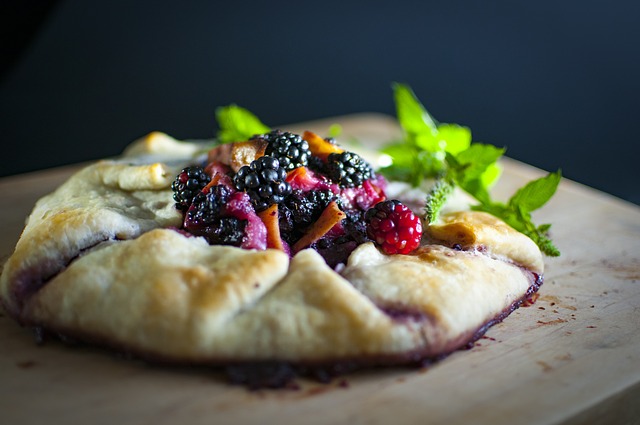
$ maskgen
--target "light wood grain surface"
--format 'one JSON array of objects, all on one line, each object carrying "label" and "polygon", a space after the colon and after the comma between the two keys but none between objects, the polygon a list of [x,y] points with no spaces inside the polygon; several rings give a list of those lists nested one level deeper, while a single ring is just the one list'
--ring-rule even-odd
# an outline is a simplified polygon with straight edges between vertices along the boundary
[{"label": "light wood grain surface", "polygon": [[[59,423],[64,424],[147,424],[276,423],[425,424],[434,423],[533,424],[640,423],[640,208],[565,179],[551,202],[534,215],[537,222],[553,223],[552,235],[563,255],[546,261],[545,281],[536,305],[520,309],[494,327],[469,350],[457,352],[441,362],[424,369],[390,369],[361,372],[323,384],[302,380],[298,390],[252,392],[227,384],[221,372],[206,369],[166,368],[117,357],[106,351],[69,345],[54,340],[37,346],[31,333],[0,313],[0,423],[13,424]],[[4,260],[10,254],[32,205],[39,197],[52,190],[80,166],[71,166],[0,179],[0,254]],[[289,126],[293,130],[312,129],[324,135],[331,123],[342,123],[344,138],[353,136],[372,147],[399,134],[394,122],[387,116],[364,114]],[[512,160],[504,159],[505,172],[494,193],[504,200],[519,186],[544,172]]]}]

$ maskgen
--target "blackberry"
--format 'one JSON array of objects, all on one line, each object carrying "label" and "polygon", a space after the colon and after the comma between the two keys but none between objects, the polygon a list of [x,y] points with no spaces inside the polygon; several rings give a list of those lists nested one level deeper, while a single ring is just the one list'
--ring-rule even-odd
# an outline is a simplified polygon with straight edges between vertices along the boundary
[{"label": "blackberry", "polygon": [[318,190],[304,193],[300,191],[293,195],[286,198],[284,207],[290,210],[292,219],[296,227],[300,227],[308,225],[316,221],[322,212],[332,200],[337,197],[329,190]]},{"label": "blackberry", "polygon": [[364,219],[365,212],[361,211],[352,211],[347,213],[347,218],[342,223],[345,233],[341,242],[351,241],[355,241],[357,245],[370,241],[370,239],[367,234],[367,225]]},{"label": "blackberry", "polygon": [[176,202],[176,207],[182,211],[186,211],[191,204],[194,198],[210,181],[211,177],[204,172],[204,169],[198,166],[185,167],[179,174],[178,174],[173,182],[171,187],[173,191],[173,198]]},{"label": "blackberry", "polygon": [[308,162],[307,167],[312,170],[320,174],[326,174],[325,169],[325,165],[324,161],[320,158],[312,155],[308,158]]},{"label": "blackberry", "polygon": [[365,220],[367,224],[367,234],[387,254],[408,254],[419,246],[422,234],[422,225],[420,220],[407,206],[396,200],[388,200],[377,204],[365,212]]},{"label": "blackberry", "polygon": [[285,169],[281,167],[278,159],[268,156],[263,156],[251,162],[250,166],[244,166],[239,169],[233,179],[234,184],[237,189],[241,191],[245,191],[249,196],[257,212],[261,211],[273,204],[280,204],[291,192],[291,187],[289,183],[285,181],[286,177],[286,173]]},{"label": "blackberry", "polygon": [[373,168],[362,157],[352,152],[346,152],[339,153],[333,153],[329,154],[325,170],[328,177],[333,181],[344,187],[356,187],[361,186],[363,182],[373,177]]},{"label": "blackberry", "polygon": [[266,156],[270,156],[278,159],[281,168],[286,171],[290,171],[294,169],[308,164],[308,160],[311,155],[308,143],[299,135],[287,132],[283,132],[276,130],[262,136],[268,143],[265,153]]},{"label": "blackberry", "polygon": [[331,201],[336,200],[337,196],[330,190],[313,190],[306,193],[305,198],[311,203],[318,206],[320,212],[324,210],[328,205]]},{"label": "blackberry", "polygon": [[244,232],[247,221],[232,217],[223,217],[221,218],[216,218],[211,225],[203,229],[203,235],[211,245],[224,245],[239,246],[242,244],[244,236]]},{"label": "blackberry", "polygon": [[289,196],[284,201],[279,207],[279,225],[282,238],[289,243],[294,243],[301,237],[307,227],[318,219],[322,212],[332,200],[336,200],[336,196],[332,192],[328,190],[304,192],[300,190],[296,190]]},{"label": "blackberry", "polygon": [[245,227],[248,220],[242,220],[235,217],[225,216],[225,206],[231,194],[231,189],[223,185],[217,185],[210,188],[206,194],[201,192],[194,197],[192,205],[186,213],[185,226],[185,230],[197,236],[202,236],[206,238],[209,244],[216,245],[227,245],[240,246],[243,242]]},{"label": "blackberry", "polygon": [[231,193],[230,189],[223,185],[217,185],[211,187],[207,193],[200,192],[193,198],[192,207],[187,212],[186,222],[191,226],[211,226],[219,216],[223,207]]}]

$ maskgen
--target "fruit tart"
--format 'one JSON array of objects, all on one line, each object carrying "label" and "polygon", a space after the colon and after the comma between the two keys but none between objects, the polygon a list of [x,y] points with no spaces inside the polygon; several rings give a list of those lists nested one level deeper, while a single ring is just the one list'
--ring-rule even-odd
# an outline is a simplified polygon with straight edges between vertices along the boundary
[{"label": "fruit tart", "polygon": [[119,158],[99,161],[80,170],[52,193],[37,201],[15,249],[5,265],[0,280],[0,300],[7,313],[24,326],[124,352],[149,361],[225,367],[233,381],[253,386],[285,386],[297,373],[323,379],[361,367],[424,364],[468,345],[534,294],[543,282],[543,255],[532,239],[488,212],[443,207],[437,218],[425,216],[425,192],[389,180],[362,156],[310,131],[300,134],[270,129],[243,139],[210,147],[200,142],[178,141],[163,133],[154,132],[130,145]]}]

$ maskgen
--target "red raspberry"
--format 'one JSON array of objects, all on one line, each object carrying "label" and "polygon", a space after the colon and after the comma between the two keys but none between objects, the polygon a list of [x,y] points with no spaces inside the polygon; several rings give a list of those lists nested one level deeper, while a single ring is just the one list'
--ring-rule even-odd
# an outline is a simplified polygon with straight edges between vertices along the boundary
[{"label": "red raspberry", "polygon": [[408,254],[419,246],[422,234],[422,225],[420,220],[407,206],[396,200],[388,200],[377,204],[366,212],[365,217],[367,224],[367,234],[373,240],[388,254]]}]

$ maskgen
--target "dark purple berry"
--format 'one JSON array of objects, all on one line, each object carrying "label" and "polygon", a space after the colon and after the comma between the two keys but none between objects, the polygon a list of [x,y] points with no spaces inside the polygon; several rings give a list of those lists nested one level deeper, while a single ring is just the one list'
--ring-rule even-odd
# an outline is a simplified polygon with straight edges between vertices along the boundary
[{"label": "dark purple berry", "polygon": [[203,235],[211,245],[222,245],[241,246],[244,236],[244,232],[246,224],[246,220],[240,220],[234,217],[223,217],[221,218],[217,218],[208,226],[203,230]]},{"label": "dark purple berry", "polygon": [[358,155],[352,152],[345,152],[339,153],[333,153],[329,154],[325,168],[325,172],[330,179],[335,182],[344,187],[356,187],[360,186],[367,180],[373,177],[374,173],[372,168],[368,162]]},{"label": "dark purple berry", "polygon": [[296,168],[307,165],[309,157],[311,157],[308,142],[304,140],[301,136],[296,134],[275,130],[259,137],[269,142],[264,155],[278,159],[281,168],[286,171],[290,171]]},{"label": "dark purple berry", "polygon": [[194,197],[192,204],[186,214],[185,223],[185,230],[197,236],[204,236],[210,244],[215,245],[225,245],[240,246],[243,242],[245,227],[248,220],[242,220],[232,216],[228,216],[225,207],[232,193],[231,189],[224,185],[217,185],[209,188],[207,193],[201,192]]},{"label": "dark purple berry", "polygon": [[308,225],[316,221],[322,212],[332,200],[337,197],[329,190],[322,190],[320,191],[312,191],[304,193],[299,191],[294,195],[288,197],[285,202],[284,207],[290,210],[295,225],[299,227]]},{"label": "dark purple berry", "polygon": [[190,226],[207,226],[212,224],[220,215],[223,207],[231,193],[230,189],[223,185],[217,185],[211,187],[207,193],[200,193],[194,197],[191,208],[187,212],[186,223]]},{"label": "dark purple berry", "polygon": [[204,172],[203,168],[196,166],[184,168],[176,177],[172,184],[173,198],[176,202],[176,207],[185,212],[191,204],[194,198],[210,181],[211,177]]},{"label": "dark purple berry", "polygon": [[273,204],[280,204],[291,192],[291,186],[285,181],[287,176],[286,171],[281,167],[278,159],[267,156],[263,156],[254,161],[248,166],[241,167],[236,174],[233,179],[234,184],[237,190],[246,192],[249,196],[256,211],[261,211]]}]

